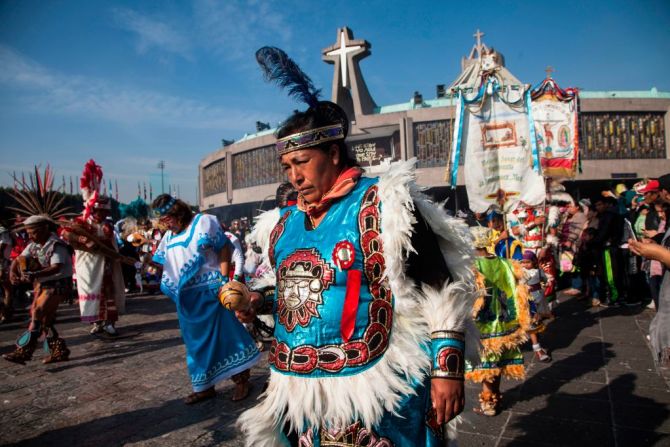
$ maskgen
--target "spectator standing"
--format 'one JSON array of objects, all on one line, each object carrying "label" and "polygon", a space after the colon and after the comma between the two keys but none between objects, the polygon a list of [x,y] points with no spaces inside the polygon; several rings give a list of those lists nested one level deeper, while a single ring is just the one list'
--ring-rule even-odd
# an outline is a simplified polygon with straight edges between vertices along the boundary
[{"label": "spectator standing", "polygon": [[[632,239],[628,241],[630,248],[635,254],[661,262],[664,268],[663,273],[663,278],[659,294],[659,304],[656,315],[650,324],[650,340],[655,359],[662,366],[670,366],[670,360],[670,240],[670,228],[665,233],[661,245],[650,239],[638,241]],[[665,202],[670,204],[670,173],[658,178],[660,197]]]},{"label": "spectator standing", "polygon": [[618,305],[625,290],[625,284],[622,266],[621,253],[619,245],[623,236],[623,218],[617,211],[617,200],[610,197],[601,197],[594,202],[598,218],[598,227],[593,242],[594,248],[603,254],[599,266],[601,288],[600,297],[601,301],[605,300],[604,305]]},{"label": "spectator standing", "polygon": [[568,260],[570,264],[570,269],[561,269],[570,277],[571,287],[565,293],[572,296],[581,295],[583,286],[580,274],[573,268],[574,264],[574,259],[577,253],[582,233],[586,227],[587,223],[587,217],[579,204],[573,203],[568,204],[566,210],[567,216],[561,228],[559,238],[561,266],[563,267]]}]

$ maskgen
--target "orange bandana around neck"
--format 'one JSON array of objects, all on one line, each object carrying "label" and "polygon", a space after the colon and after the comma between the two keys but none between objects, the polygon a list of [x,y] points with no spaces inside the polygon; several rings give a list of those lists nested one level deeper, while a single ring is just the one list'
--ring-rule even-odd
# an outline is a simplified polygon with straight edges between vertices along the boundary
[{"label": "orange bandana around neck", "polygon": [[315,203],[307,203],[302,195],[298,195],[298,201],[297,205],[298,209],[306,213],[312,218],[318,218],[328,210],[333,200],[346,196],[355,186],[363,171],[357,167],[351,167],[342,171],[329,191],[323,195],[319,202]]}]

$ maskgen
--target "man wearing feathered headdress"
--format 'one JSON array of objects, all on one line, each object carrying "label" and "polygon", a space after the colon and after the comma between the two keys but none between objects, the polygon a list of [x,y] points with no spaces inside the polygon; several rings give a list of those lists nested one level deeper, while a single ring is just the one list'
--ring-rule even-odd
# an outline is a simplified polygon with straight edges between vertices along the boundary
[{"label": "man wearing feathered headdress", "polygon": [[35,166],[35,172],[30,174],[30,183],[14,178],[22,186],[11,193],[18,206],[9,208],[18,213],[17,221],[20,229],[26,231],[30,241],[12,262],[9,273],[10,281],[14,284],[32,284],[35,298],[30,309],[30,323],[27,330],[16,340],[16,350],[3,356],[6,360],[22,364],[31,359],[39,338],[43,335],[47,338],[44,347],[49,355],[42,363],[50,363],[69,359],[70,351],[54,326],[56,311],[61,301],[69,296],[72,289],[72,259],[65,243],[53,231],[57,220],[68,215],[68,209],[62,205],[64,197],[53,190],[54,174],[48,166],[42,175]]},{"label": "man wearing feathered headdress", "polygon": [[85,202],[84,212],[77,220],[82,231],[66,233],[66,237],[75,249],[75,264],[77,275],[77,287],[82,321],[92,323],[91,334],[102,334],[108,336],[117,336],[115,326],[120,312],[125,311],[125,296],[123,279],[119,262],[106,254],[118,252],[112,224],[106,220],[111,211],[111,200],[107,197],[101,196],[99,190],[102,180],[102,169],[91,159],[84,168],[80,184]]},{"label": "man wearing feathered headdress", "polygon": [[463,384],[466,329],[475,292],[471,268],[472,252],[470,235],[465,224],[450,217],[419,190],[415,182],[414,160],[397,164],[381,177],[367,177],[347,150],[345,142],[351,121],[344,111],[331,101],[320,101],[310,80],[281,49],[266,47],[256,52],[257,59],[269,79],[277,82],[307,104],[307,110],[294,113],[277,131],[276,152],[285,174],[298,193],[297,203],[267,212],[259,218],[251,238],[260,245],[274,272],[264,288],[260,279],[252,285],[251,308],[239,311],[239,319],[251,322],[257,313],[274,313],[275,338],[269,356],[271,370],[268,388],[259,404],[241,415],[239,422],[249,446],[322,445],[444,446],[448,432],[446,424],[463,410]]},{"label": "man wearing feathered headdress", "polygon": [[2,355],[7,361],[22,364],[31,359],[39,338],[43,335],[46,337],[45,349],[49,354],[42,362],[47,363],[68,360],[70,351],[67,347],[64,339],[60,338],[54,324],[58,306],[62,300],[68,297],[72,289],[72,267],[71,256],[66,245],[53,231],[55,224],[53,217],[47,214],[35,214],[27,218],[21,226],[27,230],[30,242],[19,256],[12,263],[10,269],[10,279],[13,284],[32,283],[35,297],[30,310],[30,322],[28,330],[17,339],[16,348],[13,352]]}]

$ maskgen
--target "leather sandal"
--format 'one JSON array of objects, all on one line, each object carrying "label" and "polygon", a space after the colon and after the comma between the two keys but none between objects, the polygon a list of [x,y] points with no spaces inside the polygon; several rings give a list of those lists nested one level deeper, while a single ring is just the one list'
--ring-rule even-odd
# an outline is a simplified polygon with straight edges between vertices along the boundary
[{"label": "leather sandal", "polygon": [[192,405],[200,402],[216,397],[216,392],[213,386],[212,388],[199,392],[195,392],[189,395],[185,398],[184,403],[188,405]]}]

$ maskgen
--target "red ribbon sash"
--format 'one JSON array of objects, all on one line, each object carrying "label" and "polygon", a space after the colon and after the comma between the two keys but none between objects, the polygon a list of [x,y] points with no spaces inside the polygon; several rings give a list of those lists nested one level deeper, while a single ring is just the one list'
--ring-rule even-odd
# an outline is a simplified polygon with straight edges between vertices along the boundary
[{"label": "red ribbon sash", "polygon": [[358,270],[348,270],[347,275],[346,290],[341,322],[341,332],[342,338],[345,343],[348,342],[353,334],[356,320],[356,316],[359,302],[361,282],[362,278],[362,271]]}]

